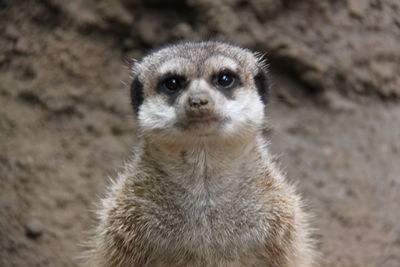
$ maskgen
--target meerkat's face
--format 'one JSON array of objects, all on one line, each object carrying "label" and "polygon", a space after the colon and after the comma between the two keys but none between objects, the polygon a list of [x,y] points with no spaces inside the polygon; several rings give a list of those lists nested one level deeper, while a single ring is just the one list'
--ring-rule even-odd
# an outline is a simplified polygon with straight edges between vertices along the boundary
[{"label": "meerkat's face", "polygon": [[200,43],[184,43],[164,48],[147,56],[134,66],[134,77],[131,88],[132,102],[142,133],[178,141],[186,138],[213,137],[242,137],[256,132],[263,123],[265,106],[267,100],[269,84],[264,64],[259,58],[249,51],[238,47],[218,42],[202,42]]}]

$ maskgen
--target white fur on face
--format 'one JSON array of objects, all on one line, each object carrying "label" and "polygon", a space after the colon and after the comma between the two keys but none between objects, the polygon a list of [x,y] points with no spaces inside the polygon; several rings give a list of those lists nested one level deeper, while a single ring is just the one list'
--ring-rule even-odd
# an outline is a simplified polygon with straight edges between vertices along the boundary
[{"label": "white fur on face", "polygon": [[[158,95],[147,98],[142,105],[139,112],[139,122],[142,132],[177,141],[181,138],[193,138],[197,134],[214,132],[213,136],[220,136],[224,138],[242,138],[253,135],[264,122],[264,106],[255,90],[243,89],[245,90],[238,90],[235,94],[234,99],[227,99],[221,92],[214,91],[211,95],[216,104],[214,114],[221,119],[221,127],[215,127],[195,130],[199,132],[189,131],[176,126],[185,119],[184,109],[185,99],[185,94],[180,98],[178,98],[176,104],[171,106],[162,96]],[[196,82],[199,85],[206,82],[200,80]]]},{"label": "white fur on face", "polygon": [[227,118],[227,122],[224,126],[223,133],[229,136],[241,135],[245,135],[254,132],[263,124],[264,120],[264,105],[261,101],[258,94],[255,90],[240,90],[235,93],[235,99],[231,100],[227,98],[222,106],[217,106],[217,112],[221,114],[225,118]]},{"label": "white fur on face", "polygon": [[156,95],[148,98],[144,101],[140,108],[138,116],[139,124],[143,132],[148,133],[154,132],[152,133],[162,132],[168,130],[172,130],[177,120],[176,111],[174,107],[167,103],[160,95]]}]

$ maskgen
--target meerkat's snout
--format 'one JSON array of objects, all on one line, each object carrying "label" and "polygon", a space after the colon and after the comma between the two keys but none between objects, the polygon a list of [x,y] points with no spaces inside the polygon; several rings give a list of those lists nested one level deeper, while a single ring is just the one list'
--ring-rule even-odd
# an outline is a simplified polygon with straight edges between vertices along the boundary
[{"label": "meerkat's snout", "polygon": [[215,107],[215,99],[213,99],[213,96],[208,90],[197,90],[189,91],[187,95],[185,100],[183,116],[180,117],[178,123],[182,125],[182,130],[189,130],[191,135],[193,133],[193,129],[197,134],[203,135],[204,134],[209,134],[220,128],[222,121],[217,114]]},{"label": "meerkat's snout", "polygon": [[198,109],[208,105],[209,103],[209,95],[206,93],[197,93],[199,94],[194,94],[189,96],[188,99],[189,108],[192,109]]},{"label": "meerkat's snout", "polygon": [[205,92],[198,92],[190,94],[189,95],[186,102],[185,109],[187,117],[190,119],[194,118],[199,119],[205,118],[211,115],[213,115],[214,109],[214,101],[209,93]]}]

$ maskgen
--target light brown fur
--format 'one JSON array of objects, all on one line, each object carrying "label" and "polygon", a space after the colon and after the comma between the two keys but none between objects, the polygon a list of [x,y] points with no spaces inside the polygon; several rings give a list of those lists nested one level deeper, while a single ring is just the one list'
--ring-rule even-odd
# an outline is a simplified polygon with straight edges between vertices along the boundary
[{"label": "light brown fur", "polygon": [[[143,85],[144,101],[137,114],[141,132],[140,141],[132,158],[110,188],[98,212],[99,223],[95,233],[87,266],[252,266],[281,267],[313,267],[314,252],[307,222],[308,218],[302,207],[302,200],[272,161],[262,130],[265,121],[263,104],[257,96],[253,78],[259,70],[265,71],[265,67],[261,61],[247,50],[217,42],[205,42],[173,46],[152,54],[136,65],[135,74]],[[157,69],[161,63],[184,55],[191,63],[176,71],[190,77],[209,77],[208,71],[219,66],[208,59],[210,53],[229,57],[236,62],[242,84],[233,92],[230,100],[205,83],[191,83],[172,104],[165,95],[155,92]],[[186,118],[179,110],[189,95],[200,90],[210,92],[210,99],[214,99],[216,106],[223,109],[217,116],[225,116],[221,123],[215,130],[208,130],[209,123],[202,123],[202,127],[183,129],[164,121],[180,122]],[[223,110],[235,103],[245,102],[247,98],[255,100],[239,109],[236,104],[231,110]],[[248,113],[249,119],[231,115],[238,111],[245,117]],[[154,113],[163,108],[167,110],[156,117]]]}]

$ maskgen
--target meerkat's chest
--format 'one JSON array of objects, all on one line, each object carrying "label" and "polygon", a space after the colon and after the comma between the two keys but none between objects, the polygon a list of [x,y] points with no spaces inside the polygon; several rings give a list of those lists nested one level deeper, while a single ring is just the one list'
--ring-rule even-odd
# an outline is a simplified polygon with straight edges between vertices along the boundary
[{"label": "meerkat's chest", "polygon": [[158,225],[159,233],[157,236],[160,252],[165,258],[181,258],[180,255],[188,255],[188,261],[193,261],[191,264],[195,266],[194,262],[211,261],[206,265],[215,266],[220,266],[216,262],[221,262],[230,263],[225,266],[252,266],[240,263],[246,258],[253,258],[250,254],[255,253],[262,248],[261,240],[265,233],[263,231],[263,220],[260,216],[260,205],[254,200],[235,194],[227,192],[222,192],[218,195],[205,191],[199,191],[194,194],[184,195],[181,198],[173,200],[166,200],[171,204],[160,207],[163,217],[159,217]]}]

